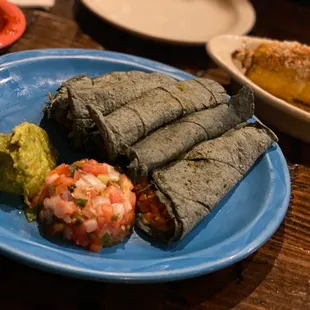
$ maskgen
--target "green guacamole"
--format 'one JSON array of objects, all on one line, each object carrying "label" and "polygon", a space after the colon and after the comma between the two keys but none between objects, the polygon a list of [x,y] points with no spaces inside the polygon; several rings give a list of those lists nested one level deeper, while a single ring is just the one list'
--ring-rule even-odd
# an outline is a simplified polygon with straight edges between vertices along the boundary
[{"label": "green guacamole", "polygon": [[31,199],[39,192],[49,171],[55,168],[56,164],[56,155],[53,147],[46,132],[41,128],[28,122],[24,122],[13,129],[12,134],[0,134],[0,191],[4,191],[24,195],[25,201],[28,205]]},{"label": "green guacamole", "polygon": [[7,147],[9,143],[11,135],[7,134],[1,134],[0,132],[0,190],[3,191],[11,193],[19,194],[23,194],[23,189],[21,185],[16,182],[16,178],[17,172],[14,168],[13,165],[13,160]]}]

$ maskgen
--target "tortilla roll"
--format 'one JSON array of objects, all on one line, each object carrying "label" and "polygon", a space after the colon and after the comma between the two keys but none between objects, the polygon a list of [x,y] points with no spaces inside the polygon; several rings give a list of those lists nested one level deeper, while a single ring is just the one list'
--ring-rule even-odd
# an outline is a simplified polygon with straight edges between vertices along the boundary
[{"label": "tortilla roll", "polygon": [[51,101],[45,108],[44,111],[49,119],[55,119],[59,123],[64,126],[68,129],[71,130],[72,125],[69,108],[69,102],[68,87],[79,89],[88,89],[92,87],[103,87],[104,84],[111,83],[118,81],[125,72],[116,72],[113,74],[105,74],[92,79],[85,74],[78,75],[71,78],[65,81],[56,92]]},{"label": "tortilla roll", "polygon": [[109,161],[114,162],[118,155],[126,155],[128,148],[140,139],[145,137],[152,131],[166,124],[192,113],[213,107],[226,102],[226,94],[224,88],[216,82],[207,79],[197,78],[198,79],[184,81],[168,86],[159,87],[149,92],[140,98],[131,102],[119,109],[106,116],[105,116],[93,105],[88,106],[91,115],[101,134],[103,141],[105,150]]},{"label": "tortilla roll", "polygon": [[105,87],[106,85],[116,83],[130,79],[130,74],[121,71],[119,72],[114,72],[105,74],[92,78],[88,77],[85,73],[71,78],[62,83],[59,89],[57,89],[56,93],[51,100],[51,102],[46,106],[44,110],[48,118],[54,119],[62,125],[66,127],[71,130],[72,123],[70,122],[71,116],[69,108],[69,100],[68,87],[79,90],[88,89],[92,88],[93,89]]},{"label": "tortilla roll", "polygon": [[119,82],[128,80],[132,78],[131,75],[132,73],[137,72],[141,72],[139,71],[134,70],[132,71],[117,71],[108,73],[91,78],[92,82],[92,84],[96,87],[103,87],[107,85],[108,84],[118,83]]},{"label": "tortilla roll", "polygon": [[[77,148],[81,147],[83,140],[92,129],[94,123],[86,106],[90,104],[97,108],[102,115],[107,115],[131,101],[139,97],[143,94],[151,90],[160,86],[174,84],[178,82],[175,79],[165,74],[154,72],[156,73],[148,73],[137,71],[126,72],[126,75],[120,75],[119,80],[107,83],[103,87],[102,82],[98,78],[93,80],[94,86],[86,88],[80,89],[74,85],[68,86],[69,100],[72,122],[72,132],[69,136],[73,137],[74,144]],[[116,78],[115,73],[113,78]],[[102,87],[98,87],[100,84]]]},{"label": "tortilla roll", "polygon": [[254,113],[254,95],[252,90],[248,87],[243,87],[239,93],[231,98],[227,104],[223,104],[211,109],[204,110],[190,114],[176,122],[169,125],[154,132],[130,148],[127,155],[131,162],[128,168],[128,172],[132,179],[135,180],[140,177],[147,176],[149,172],[180,157],[184,153],[200,142],[218,137],[239,124],[248,120]]},{"label": "tortilla roll", "polygon": [[70,122],[68,122],[68,113],[69,109],[68,100],[68,95],[67,86],[71,85],[78,88],[83,88],[92,86],[92,80],[85,75],[87,74],[81,74],[70,79],[64,82],[57,91],[53,98],[52,98],[50,103],[46,105],[44,111],[49,119],[55,119],[59,123],[66,127],[66,128],[70,129]]},{"label": "tortilla roll", "polygon": [[258,159],[272,144],[278,140],[275,134],[269,129],[259,122],[251,124],[242,124],[218,138],[200,143],[189,152],[180,160],[154,171],[151,175],[150,183],[136,186],[137,200],[137,226],[148,234],[166,242],[176,241],[184,237],[203,219],[212,211],[221,200],[245,175]]}]

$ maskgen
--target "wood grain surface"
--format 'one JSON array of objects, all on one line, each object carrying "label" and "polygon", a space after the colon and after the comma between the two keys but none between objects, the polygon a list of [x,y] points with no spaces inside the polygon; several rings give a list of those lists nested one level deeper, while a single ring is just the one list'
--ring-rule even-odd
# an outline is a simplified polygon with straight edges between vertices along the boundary
[{"label": "wood grain surface", "polygon": [[[98,283],[67,278],[59,275],[49,274],[17,263],[0,255],[0,270],[2,277],[0,284],[1,297],[0,302],[0,309],[55,309],[59,310],[84,309],[94,310],[99,309],[187,309],[195,310],[206,309],[216,310],[237,309],[283,309],[292,310],[297,309],[306,310],[310,308],[310,146],[284,134],[278,133],[283,151],[289,163],[292,182],[292,195],[288,212],[281,226],[270,240],[254,254],[237,264],[211,274],[193,279],[164,284],[140,285],[122,285]],[[215,66],[206,55],[203,47],[188,47],[158,43],[137,37],[115,28],[99,19],[80,4],[71,0],[58,0],[52,11],[25,10],[28,26],[26,33],[19,41],[2,53],[41,48],[71,47],[114,50],[143,56],[173,65],[198,76],[207,76],[217,80],[230,90],[231,82],[229,76],[223,71]],[[282,39],[293,39],[310,44],[310,1],[276,0],[251,0],[257,12],[257,22],[251,34]]]}]

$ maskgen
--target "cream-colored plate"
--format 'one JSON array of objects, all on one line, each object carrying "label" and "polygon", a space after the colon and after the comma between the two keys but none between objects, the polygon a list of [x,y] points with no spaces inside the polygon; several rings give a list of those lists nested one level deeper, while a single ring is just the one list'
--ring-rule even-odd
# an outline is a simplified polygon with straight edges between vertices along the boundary
[{"label": "cream-colored plate", "polygon": [[259,118],[280,131],[287,133],[308,143],[310,143],[310,113],[296,107],[272,95],[258,86],[246,77],[243,72],[240,65],[232,58],[232,54],[237,50],[245,48],[255,49],[260,44],[263,42],[270,41],[269,39],[245,36],[224,35],[216,37],[209,41],[206,48],[208,53],[215,63],[226,70],[240,85],[248,84],[254,91],[257,96],[256,109],[256,114]]},{"label": "cream-colored plate", "polygon": [[236,34],[244,34],[250,31],[255,22],[255,12],[251,4],[246,0],[111,0],[82,0],[83,3],[92,11],[102,18],[115,25],[141,35],[159,40],[185,44],[205,44],[211,37],[225,33]]}]

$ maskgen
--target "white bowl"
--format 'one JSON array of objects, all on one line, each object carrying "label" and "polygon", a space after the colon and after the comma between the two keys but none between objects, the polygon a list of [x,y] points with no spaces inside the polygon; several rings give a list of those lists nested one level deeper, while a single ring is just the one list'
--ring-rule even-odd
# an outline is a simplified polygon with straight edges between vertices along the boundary
[{"label": "white bowl", "polygon": [[235,60],[233,60],[232,56],[235,51],[246,48],[254,49],[260,44],[267,41],[272,41],[269,39],[246,36],[226,35],[222,35],[213,38],[207,43],[206,48],[208,53],[214,62],[224,69],[241,85],[247,84],[251,87],[257,96],[255,113],[260,119],[276,129],[306,142],[310,144],[310,113],[298,108],[283,100],[272,95],[254,83],[246,77],[242,69]]}]

